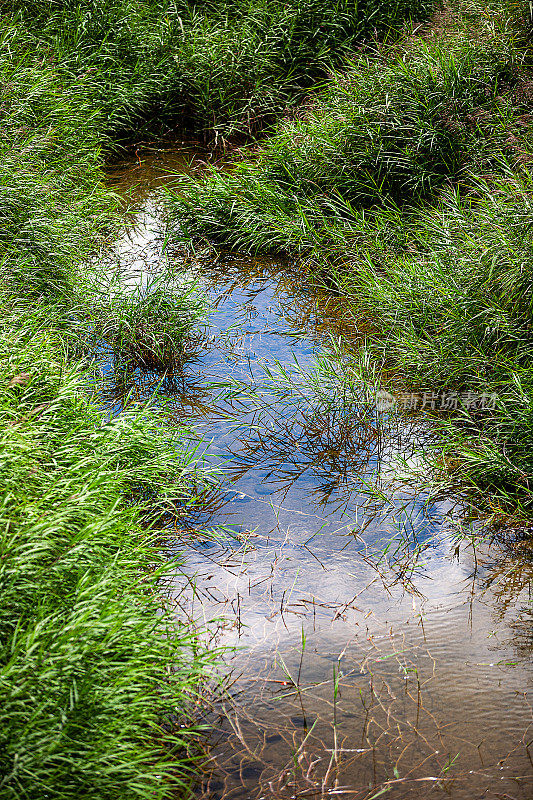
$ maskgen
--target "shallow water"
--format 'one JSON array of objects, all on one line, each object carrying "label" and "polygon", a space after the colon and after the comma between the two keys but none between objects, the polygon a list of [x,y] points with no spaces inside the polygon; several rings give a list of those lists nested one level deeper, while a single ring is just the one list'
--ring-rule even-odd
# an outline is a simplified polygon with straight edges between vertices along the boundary
[{"label": "shallow water", "polygon": [[[370,798],[382,793],[395,798],[529,798],[533,796],[532,710],[527,693],[533,672],[531,662],[533,638],[526,627],[532,553],[518,545],[510,553],[495,544],[458,545],[453,537],[459,511],[450,500],[427,503],[427,492],[413,497],[394,481],[394,455],[406,453],[425,427],[415,418],[390,424],[342,393],[343,380],[321,373],[313,390],[305,373],[315,374],[314,362],[341,340],[336,372],[350,370],[341,353],[357,341],[357,332],[336,297],[314,287],[300,269],[269,260],[204,258],[201,281],[212,305],[206,342],[198,359],[187,367],[185,382],[175,394],[177,416],[192,421],[208,443],[205,456],[223,470],[223,489],[201,523],[217,536],[186,532],[186,577],[195,588],[179,595],[180,608],[200,620],[218,619],[212,643],[232,647],[225,654],[226,689],[205,717],[213,731],[208,747],[209,762],[197,794],[203,798]],[[189,170],[193,150],[145,151],[110,170],[110,183],[119,193],[132,193],[133,207],[115,254],[131,271],[157,271],[162,259],[158,191],[172,172]],[[378,565],[375,553],[394,535],[396,543]],[[414,574],[409,571],[415,548],[421,551]],[[377,503],[375,486],[384,493]]]}]

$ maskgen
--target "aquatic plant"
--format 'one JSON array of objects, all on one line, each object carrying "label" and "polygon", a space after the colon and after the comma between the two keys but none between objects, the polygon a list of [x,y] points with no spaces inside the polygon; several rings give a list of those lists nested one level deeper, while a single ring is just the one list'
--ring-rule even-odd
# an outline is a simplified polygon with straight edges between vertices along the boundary
[{"label": "aquatic plant", "polygon": [[166,372],[171,375],[180,371],[197,350],[201,341],[198,325],[205,313],[205,307],[195,293],[193,281],[179,282],[173,281],[161,273],[144,285],[138,285],[132,289],[122,286],[115,286],[115,291],[110,292],[105,300],[96,305],[92,318],[92,335],[101,338],[110,343],[116,365],[126,371],[139,367],[158,372]]}]

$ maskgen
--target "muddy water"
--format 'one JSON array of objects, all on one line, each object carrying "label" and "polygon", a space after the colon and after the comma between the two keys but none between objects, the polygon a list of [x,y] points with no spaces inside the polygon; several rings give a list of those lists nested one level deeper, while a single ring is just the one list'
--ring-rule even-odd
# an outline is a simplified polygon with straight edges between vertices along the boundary
[{"label": "muddy water", "polygon": [[[411,496],[394,481],[394,455],[405,454],[420,433],[420,420],[386,424],[345,394],[346,358],[333,355],[332,339],[353,347],[356,334],[334,296],[316,290],[293,265],[255,259],[208,259],[202,267],[201,283],[211,302],[209,327],[199,359],[187,367],[183,385],[174,392],[178,415],[193,422],[206,441],[206,457],[222,469],[222,490],[202,521],[205,534],[185,534],[187,593],[180,593],[180,606],[200,620],[217,620],[212,644],[229,646],[224,655],[225,688],[205,717],[212,730],[208,745],[208,763],[197,791],[201,798],[371,798],[383,794],[396,798],[533,798],[533,725],[529,698],[533,641],[528,614],[531,552],[518,542],[510,552],[495,543],[456,543],[459,508],[449,501],[429,502],[427,492]],[[133,194],[134,210],[116,250],[129,269],[158,271],[162,260],[157,190],[172,172],[189,170],[192,151],[144,151],[110,171],[110,183],[120,192]],[[338,376],[315,366],[327,352]],[[388,539],[394,542],[380,559],[378,554]],[[176,575],[176,587],[183,586],[183,575]]]}]

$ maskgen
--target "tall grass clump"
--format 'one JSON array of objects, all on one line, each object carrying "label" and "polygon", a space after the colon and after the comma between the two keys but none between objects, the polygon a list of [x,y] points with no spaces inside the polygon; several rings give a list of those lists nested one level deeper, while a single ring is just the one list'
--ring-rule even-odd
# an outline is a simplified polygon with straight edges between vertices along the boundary
[{"label": "tall grass clump", "polygon": [[170,215],[179,218],[174,237],[243,251],[285,253],[301,259],[317,280],[333,281],[361,323],[367,355],[381,372],[381,383],[396,394],[416,393],[430,412],[442,408],[427,455],[444,484],[467,492],[471,501],[498,514],[532,515],[533,389],[530,291],[533,268],[529,166],[532,162],[531,116],[533,97],[528,30],[514,3],[500,3],[498,22],[483,36],[466,26],[439,31],[432,42],[414,40],[353,62],[313,103],[302,120],[282,123],[257,151],[227,172],[183,181],[179,193],[169,198]]},{"label": "tall grass clump", "polygon": [[345,261],[337,273],[339,283],[350,298],[357,317],[370,320],[379,332],[366,340],[366,349],[383,370],[382,380],[391,390],[408,389],[432,399],[429,406],[446,410],[435,422],[436,436],[430,457],[439,470],[447,466],[446,479],[456,489],[468,487],[480,504],[500,514],[518,513],[530,516],[533,512],[531,487],[533,442],[532,303],[533,254],[530,231],[532,215],[530,177],[511,175],[486,181],[472,176],[472,192],[465,196],[452,190],[443,193],[436,208],[427,208],[409,219],[401,218],[400,234],[393,240],[390,233],[397,215],[375,214],[371,236],[380,243],[362,252],[350,242],[344,253]]},{"label": "tall grass clump", "polygon": [[270,252],[306,252],[327,242],[326,229],[383,204],[410,207],[434,196],[439,190],[462,177],[467,169],[481,174],[499,169],[502,152],[515,155],[512,133],[517,120],[508,96],[520,86],[520,55],[510,46],[490,43],[485,46],[465,46],[458,52],[422,43],[409,60],[361,57],[326,89],[308,111],[305,120],[284,123],[264,143],[255,159],[240,161],[229,173],[211,172],[207,180],[184,180],[185,191],[173,201],[186,236],[205,238],[244,250]]},{"label": "tall grass clump", "polygon": [[93,333],[94,293],[86,292],[88,260],[117,226],[116,199],[103,187],[99,143],[105,136],[107,120],[87,89],[86,76],[64,83],[62,69],[45,53],[34,50],[34,39],[23,26],[4,26],[0,64],[3,114],[0,124],[0,296],[2,307],[0,350],[0,796],[14,800],[52,798],[163,798],[187,793],[197,732],[194,719],[200,683],[206,677],[208,660],[193,624],[172,612],[167,578],[176,565],[167,540],[168,524],[185,515],[203,489],[207,477],[197,465],[186,429],[164,427],[163,410],[137,408],[110,420],[88,397],[86,365],[77,358]]},{"label": "tall grass clump", "polygon": [[186,363],[195,356],[202,343],[201,322],[205,316],[206,309],[189,278],[175,279],[163,272],[127,289],[119,280],[102,292],[102,287],[93,287],[95,300],[88,329],[87,344],[91,342],[97,348],[99,342],[106,342],[112,350],[116,375],[122,375],[122,380],[137,369],[164,373],[171,379],[182,373]]}]

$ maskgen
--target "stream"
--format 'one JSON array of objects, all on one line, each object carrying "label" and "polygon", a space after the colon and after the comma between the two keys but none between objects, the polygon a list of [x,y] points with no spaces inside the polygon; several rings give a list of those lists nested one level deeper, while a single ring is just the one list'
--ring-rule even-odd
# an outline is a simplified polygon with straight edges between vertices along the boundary
[{"label": "stream", "polygon": [[[412,452],[424,422],[407,416],[400,426],[380,426],[374,414],[343,395],[350,350],[358,334],[335,294],[315,287],[299,267],[270,259],[210,257],[203,262],[200,285],[211,305],[205,345],[187,368],[186,384],[174,390],[179,417],[191,424],[206,442],[205,459],[221,469],[223,488],[196,526],[182,537],[183,573],[175,575],[180,610],[214,630],[211,646],[224,646],[224,688],[204,718],[210,729],[205,764],[197,792],[199,798],[244,800],[341,797],[364,800],[384,795],[394,798],[450,797],[454,800],[526,800],[533,797],[533,717],[528,691],[533,673],[529,585],[533,562],[526,546],[458,540],[459,509],[450,499],[427,503],[427,491],[414,495],[400,489],[393,479],[395,456]],[[145,149],[109,169],[109,185],[133,204],[114,252],[128,273],[156,272],[162,260],[159,188],[172,181],[171,174],[187,172],[202,155],[185,146],[169,150]],[[383,556],[385,541],[395,542]]]}]

